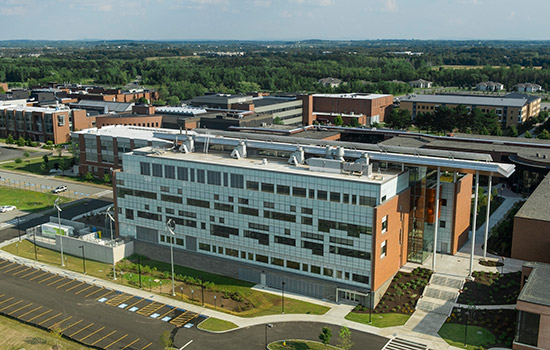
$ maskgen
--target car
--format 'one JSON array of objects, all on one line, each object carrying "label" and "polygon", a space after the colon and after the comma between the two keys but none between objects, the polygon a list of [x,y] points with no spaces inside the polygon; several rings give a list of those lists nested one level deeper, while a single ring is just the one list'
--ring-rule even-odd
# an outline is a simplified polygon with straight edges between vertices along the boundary
[{"label": "car", "polygon": [[62,192],[67,191],[68,187],[65,185],[61,185],[63,186],[59,186],[52,190],[52,193],[58,193]]},{"label": "car", "polygon": [[9,206],[1,206],[0,209],[0,213],[3,213],[11,211],[16,209],[16,207],[11,205],[7,205]]}]

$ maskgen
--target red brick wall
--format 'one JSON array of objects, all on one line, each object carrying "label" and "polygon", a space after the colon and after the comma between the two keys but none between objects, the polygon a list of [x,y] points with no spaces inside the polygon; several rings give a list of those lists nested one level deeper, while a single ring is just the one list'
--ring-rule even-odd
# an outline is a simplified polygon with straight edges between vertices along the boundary
[{"label": "red brick wall", "polygon": [[454,203],[453,224],[451,240],[451,254],[456,254],[461,247],[468,241],[471,211],[471,200],[473,176],[472,174],[466,174],[460,181],[455,184],[455,196]]},{"label": "red brick wall", "polygon": [[[514,220],[511,257],[517,259],[541,262],[550,263],[550,222],[546,221],[516,217]],[[549,214],[549,221],[550,219],[550,212]]]}]

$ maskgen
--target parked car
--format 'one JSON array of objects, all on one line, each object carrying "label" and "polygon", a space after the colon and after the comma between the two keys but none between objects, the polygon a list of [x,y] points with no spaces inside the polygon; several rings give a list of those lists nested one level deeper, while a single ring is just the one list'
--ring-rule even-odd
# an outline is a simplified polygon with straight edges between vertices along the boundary
[{"label": "parked car", "polygon": [[16,207],[11,205],[7,205],[9,206],[1,206],[0,209],[0,213],[3,213],[11,211],[16,209]]},{"label": "parked car", "polygon": [[59,186],[52,190],[52,193],[58,193],[62,192],[67,191],[68,187],[65,185],[61,185],[63,186]]}]

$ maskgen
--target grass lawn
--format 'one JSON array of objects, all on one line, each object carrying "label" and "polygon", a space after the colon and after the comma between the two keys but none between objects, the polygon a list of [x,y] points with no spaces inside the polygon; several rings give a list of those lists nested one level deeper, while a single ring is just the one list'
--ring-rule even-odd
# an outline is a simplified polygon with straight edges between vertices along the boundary
[{"label": "grass lawn", "polygon": [[449,345],[471,350],[484,349],[496,342],[495,336],[490,332],[484,328],[475,326],[468,326],[466,341],[467,346],[464,346],[465,332],[465,325],[450,323],[444,323],[438,333]]},{"label": "grass lawn", "polygon": [[67,179],[67,180],[79,182],[84,183],[91,183],[93,184],[106,186],[106,188],[111,188],[111,182],[106,182],[101,178],[95,178],[95,177],[89,180],[87,179],[83,176],[67,176],[60,174],[59,175],[55,175],[56,178]]},{"label": "grass lawn", "polygon": [[273,350],[323,350],[327,349],[332,350],[337,350],[341,348],[330,345],[325,346],[325,345],[319,342],[310,341],[294,340],[288,340],[284,346],[283,341],[279,341],[268,344],[268,349]]},{"label": "grass lawn", "polygon": [[[372,322],[370,325],[381,328],[385,327],[400,326],[405,324],[410,317],[410,315],[408,315],[397,313],[372,313]],[[369,313],[360,313],[350,312],[345,317],[345,319],[356,322],[364,324],[369,324]]]},{"label": "grass lawn", "polygon": [[[253,306],[251,309],[241,312],[233,312],[220,308],[221,298],[216,310],[230,313],[244,317],[252,317],[277,314],[281,314],[281,297],[279,296],[251,289],[252,283],[247,282],[175,265],[175,273],[190,276],[214,283],[217,291],[237,292],[244,298],[250,301]],[[285,297],[285,314],[313,314],[320,315],[326,313],[330,308],[323,306]],[[142,282],[143,289],[149,289],[153,292],[160,293],[170,297],[170,289],[171,283],[170,274],[166,274],[164,278],[146,276],[143,271]],[[112,265],[86,259],[86,271],[88,275],[104,279],[112,279]],[[17,248],[15,243],[1,248],[6,251],[30,259],[34,259],[34,244],[24,239]],[[60,267],[60,253],[44,248],[38,247],[38,261]],[[64,254],[66,258],[66,269],[78,272],[83,270],[81,257]],[[160,262],[142,258],[141,263],[145,271],[145,266],[156,267],[158,271],[170,271],[170,264]],[[133,272],[131,276],[129,271],[124,270],[124,278],[118,278],[115,282],[133,286],[137,286],[138,275]],[[199,304],[198,292],[193,302],[187,298],[187,302]],[[119,262],[116,273],[120,273],[120,267],[125,264]],[[176,293],[179,301],[182,297],[181,293]],[[205,304],[206,307],[213,308],[210,304]]]},{"label": "grass lawn", "polygon": [[[0,349],[17,350],[21,349],[32,350],[51,350],[55,342],[54,338],[47,332],[38,328],[33,327],[6,317],[0,316],[0,333],[2,336],[0,340]],[[58,340],[63,350],[81,350],[92,349],[64,339]]]},{"label": "grass lawn", "polygon": [[[10,170],[38,174],[42,174],[40,166],[43,161],[42,157],[31,158],[27,158],[21,157],[22,161],[21,163],[17,163],[14,161],[0,164],[0,169]],[[49,159],[48,165],[51,170],[54,166],[54,164],[59,162],[59,157],[52,155]],[[72,157],[64,156],[66,164],[70,164]]]},{"label": "grass lawn", "polygon": [[[51,208],[52,208],[55,199],[59,197],[51,193],[44,193],[14,188],[10,188],[2,186],[0,190],[3,193],[0,197],[0,206],[7,205],[15,205],[19,210],[31,212],[36,212]],[[65,197],[64,197],[60,197],[62,202],[67,202],[71,200]]]},{"label": "grass lawn", "polygon": [[198,328],[201,329],[211,331],[224,331],[232,329],[239,327],[238,326],[231,322],[211,317],[199,324]]}]

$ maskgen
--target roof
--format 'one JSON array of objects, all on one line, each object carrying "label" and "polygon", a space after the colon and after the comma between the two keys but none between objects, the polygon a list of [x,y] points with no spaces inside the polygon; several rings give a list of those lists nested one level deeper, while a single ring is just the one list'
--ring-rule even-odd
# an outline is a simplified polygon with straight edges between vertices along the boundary
[{"label": "roof", "polygon": [[252,96],[244,95],[220,94],[210,94],[212,95],[207,95],[195,97],[192,99],[192,103],[195,104],[208,103],[223,104],[246,103],[252,103]]},{"label": "roof", "polygon": [[431,81],[428,81],[423,79],[419,79],[417,80],[409,81],[409,85],[411,83],[431,83]]},{"label": "roof", "polygon": [[155,108],[155,113],[159,113],[172,114],[188,116],[193,116],[207,113],[206,109],[195,107],[191,107],[188,106],[184,107],[159,107]]},{"label": "roof", "polygon": [[[155,141],[167,143],[166,139],[159,138],[155,136],[156,133],[171,134],[180,134],[180,130],[132,126],[116,125],[112,125],[108,126],[105,126],[101,128],[93,128],[72,132],[70,136],[74,137],[81,134],[86,135],[108,136],[118,138],[124,138],[142,140]],[[193,133],[192,131],[187,133]]]},{"label": "roof", "polygon": [[541,88],[541,85],[532,83],[522,83],[514,85],[514,87],[532,87]]},{"label": "roof", "polygon": [[530,274],[519,295],[518,300],[519,301],[547,306],[550,306],[550,289],[547,287],[550,282],[550,265],[547,264],[537,263]]},{"label": "roof", "polygon": [[126,102],[99,101],[93,100],[82,100],[77,103],[71,103],[70,105],[73,107],[79,107],[86,110],[86,107],[97,108],[107,108],[109,112],[124,112],[130,110],[134,103]]},{"label": "roof", "polygon": [[535,190],[529,197],[525,203],[520,209],[515,216],[517,218],[521,218],[532,219],[550,222],[550,172],[541,182]]},{"label": "roof", "polygon": [[338,84],[342,83],[342,80],[337,78],[327,77],[328,78],[323,78],[318,80],[319,83],[324,84]]},{"label": "roof", "polygon": [[291,102],[296,101],[296,98],[290,97],[283,97],[267,96],[263,96],[265,97],[261,97],[253,98],[253,102],[255,107],[261,107],[266,106],[283,103]]},{"label": "roof", "polygon": [[0,109],[5,110],[12,110],[28,112],[38,112],[51,113],[64,112],[68,112],[69,110],[68,108],[64,109],[51,108],[41,107],[33,107],[25,106],[25,107],[17,105],[2,105],[4,106],[0,106]]},{"label": "roof", "polygon": [[364,99],[371,100],[379,98],[387,97],[391,97],[393,95],[385,94],[370,94],[364,93],[366,94],[360,93],[344,93],[340,94],[315,94],[311,95],[314,97],[329,98],[336,98],[357,99]]},{"label": "roof", "polygon": [[485,82],[481,82],[476,85],[496,86],[503,86],[503,84],[498,82],[487,81]]},{"label": "roof", "polygon": [[472,105],[479,106],[490,106],[513,107],[522,107],[529,101],[525,98],[503,97],[489,97],[483,96],[461,95],[418,95],[409,95],[401,99],[401,102],[433,103],[442,104]]},{"label": "roof", "polygon": [[514,93],[510,93],[504,96],[506,98],[523,98],[527,99],[529,103],[531,103],[537,100],[541,100],[541,97],[517,92],[512,92]]}]

